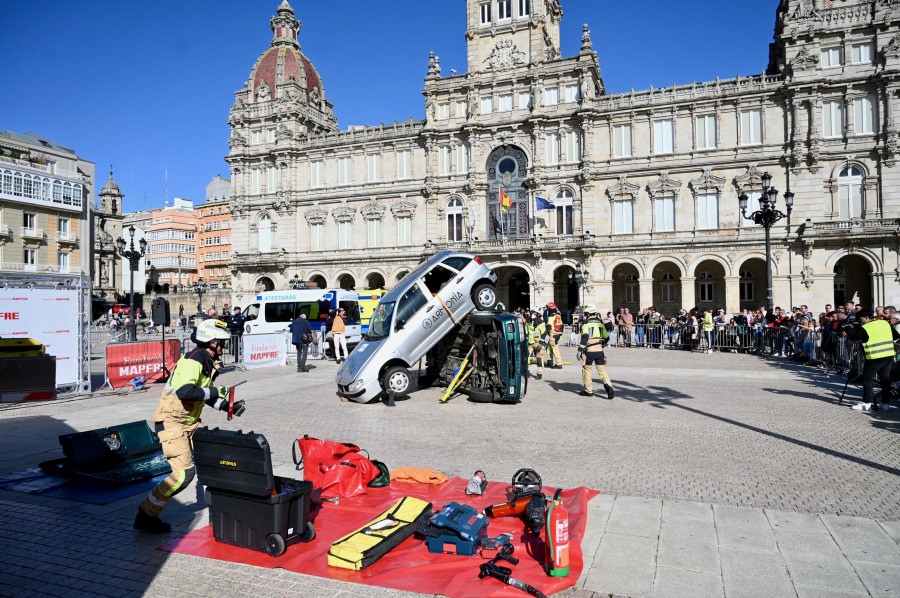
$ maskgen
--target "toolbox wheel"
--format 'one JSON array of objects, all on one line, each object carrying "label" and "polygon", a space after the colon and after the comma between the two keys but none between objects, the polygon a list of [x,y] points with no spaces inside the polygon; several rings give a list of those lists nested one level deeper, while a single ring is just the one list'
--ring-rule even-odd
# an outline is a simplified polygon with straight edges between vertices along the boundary
[{"label": "toolbox wheel", "polygon": [[487,283],[483,283],[477,286],[476,286],[472,293],[472,296],[476,309],[481,310],[491,310],[497,302],[497,294],[494,285]]},{"label": "toolbox wheel", "polygon": [[311,521],[308,521],[306,525],[306,530],[301,537],[300,541],[304,543],[310,542],[315,539],[316,533],[314,525]]},{"label": "toolbox wheel", "polygon": [[281,535],[277,533],[273,533],[268,535],[265,540],[265,551],[272,557],[277,557],[283,554],[286,549],[286,545],[285,541]]},{"label": "toolbox wheel", "polygon": [[409,373],[407,369],[401,366],[393,366],[386,371],[382,379],[382,386],[385,392],[393,390],[396,395],[403,395],[408,392],[411,382]]}]

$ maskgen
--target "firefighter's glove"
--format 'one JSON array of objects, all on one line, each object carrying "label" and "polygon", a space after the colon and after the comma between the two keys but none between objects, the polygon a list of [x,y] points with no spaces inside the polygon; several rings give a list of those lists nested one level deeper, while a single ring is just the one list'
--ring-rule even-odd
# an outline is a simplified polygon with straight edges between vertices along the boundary
[{"label": "firefighter's glove", "polygon": [[[225,399],[227,403],[229,391],[225,386],[217,386],[213,388],[217,393],[215,398],[221,399]],[[217,408],[219,408],[218,405],[217,403]]]},{"label": "firefighter's glove", "polygon": [[[233,409],[233,415],[239,417],[245,412],[245,400],[238,400],[234,402]],[[227,412],[227,402],[225,410]]]},{"label": "firefighter's glove", "polygon": [[577,351],[577,361],[581,361],[584,351],[584,347],[580,345],[579,344]]}]

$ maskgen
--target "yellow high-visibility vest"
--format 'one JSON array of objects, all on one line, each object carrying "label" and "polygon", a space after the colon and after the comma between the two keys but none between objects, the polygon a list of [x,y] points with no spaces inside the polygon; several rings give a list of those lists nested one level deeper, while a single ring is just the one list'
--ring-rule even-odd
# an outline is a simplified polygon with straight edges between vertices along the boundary
[{"label": "yellow high-visibility vest", "polygon": [[863,327],[867,332],[869,340],[863,344],[866,359],[869,360],[895,356],[892,331],[890,324],[887,321],[881,320],[867,322]]}]

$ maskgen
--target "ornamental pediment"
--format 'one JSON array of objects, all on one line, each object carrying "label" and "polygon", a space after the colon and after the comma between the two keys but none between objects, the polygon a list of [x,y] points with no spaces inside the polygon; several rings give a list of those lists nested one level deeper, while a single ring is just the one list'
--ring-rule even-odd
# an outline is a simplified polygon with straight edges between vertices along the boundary
[{"label": "ornamental pediment", "polygon": [[374,200],[361,208],[360,212],[365,220],[381,220],[386,212],[386,206],[376,203]]},{"label": "ornamental pediment", "polygon": [[712,169],[704,169],[703,174],[697,178],[689,180],[689,186],[692,192],[695,196],[702,191],[713,189],[720,195],[723,191],[726,180],[724,177],[717,177],[712,174]]},{"label": "ornamental pediment", "polygon": [[639,185],[628,182],[626,176],[620,176],[617,183],[606,188],[606,193],[611,201],[623,196],[628,196],[635,197],[638,193],[640,189]]},{"label": "ornamental pediment", "polygon": [[790,62],[790,66],[795,70],[809,70],[817,67],[820,61],[819,57],[812,54],[807,47],[802,47],[795,57]]},{"label": "ornamental pediment", "polygon": [[661,171],[657,180],[649,184],[647,187],[648,192],[651,198],[664,195],[674,195],[676,198],[680,193],[681,185],[681,181],[673,178],[668,175],[668,171]]},{"label": "ornamental pediment", "polygon": [[417,207],[415,203],[407,200],[402,200],[402,201],[392,204],[390,209],[394,218],[409,217],[413,216]]},{"label": "ornamental pediment", "polygon": [[752,164],[747,168],[747,172],[743,175],[737,176],[734,179],[734,184],[739,194],[743,192],[744,187],[748,187],[757,188],[761,187],[762,179],[756,164]]},{"label": "ornamental pediment", "polygon": [[310,225],[315,224],[323,224],[327,217],[328,213],[317,206],[303,213],[306,220]]},{"label": "ornamental pediment", "polygon": [[351,208],[343,204],[342,206],[332,209],[331,213],[333,218],[337,222],[349,222],[353,220],[357,211],[355,208]]}]

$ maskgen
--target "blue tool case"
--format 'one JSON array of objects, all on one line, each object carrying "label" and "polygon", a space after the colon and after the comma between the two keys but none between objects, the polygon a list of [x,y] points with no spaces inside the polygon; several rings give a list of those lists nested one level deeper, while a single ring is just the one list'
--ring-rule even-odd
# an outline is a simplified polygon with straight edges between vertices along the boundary
[{"label": "blue tool case", "polygon": [[423,532],[426,537],[426,545],[430,553],[442,553],[469,556],[476,554],[479,549],[482,538],[486,536],[488,523],[487,518],[470,506],[452,502],[446,505],[429,520],[427,527]]}]

